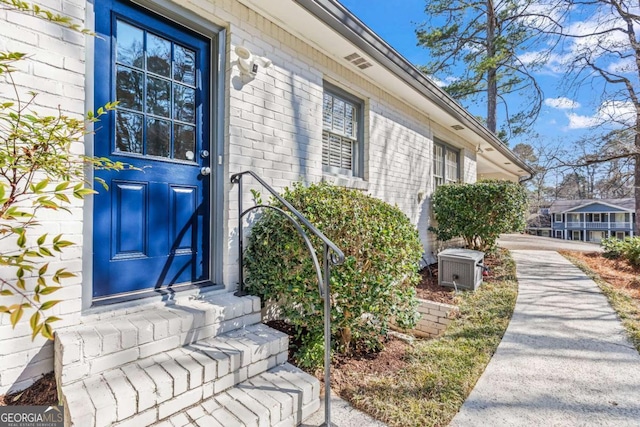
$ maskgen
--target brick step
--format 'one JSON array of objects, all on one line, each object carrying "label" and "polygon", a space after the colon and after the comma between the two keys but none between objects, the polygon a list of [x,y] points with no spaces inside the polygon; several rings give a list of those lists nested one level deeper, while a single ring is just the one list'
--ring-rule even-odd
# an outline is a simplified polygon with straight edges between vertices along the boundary
[{"label": "brick step", "polygon": [[63,386],[142,359],[157,355],[240,328],[259,323],[261,319],[259,298],[251,296],[237,297],[231,294],[220,294],[200,299],[185,299],[165,304],[156,304],[144,305],[124,312],[115,310],[109,317],[95,316],[84,320],[81,324],[58,330],[55,339],[55,363],[56,379],[59,385]]},{"label": "brick step", "polygon": [[287,363],[271,369],[265,373],[249,379],[217,395],[157,423],[152,425],[156,427],[185,427],[189,426],[208,427],[295,427],[320,408],[320,385],[318,379]]},{"label": "brick step", "polygon": [[203,339],[189,345],[134,361],[59,387],[69,425],[84,427],[110,426],[116,424],[136,426],[149,425],[224,392],[237,384],[260,375],[269,369],[286,362],[288,347],[288,335],[260,324],[229,332],[220,336]]}]

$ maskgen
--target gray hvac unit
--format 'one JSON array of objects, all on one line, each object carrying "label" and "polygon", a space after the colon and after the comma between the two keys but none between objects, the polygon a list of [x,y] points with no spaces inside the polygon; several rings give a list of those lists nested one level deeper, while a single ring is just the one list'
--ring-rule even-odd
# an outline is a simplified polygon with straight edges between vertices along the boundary
[{"label": "gray hvac unit", "polygon": [[438,253],[438,283],[442,286],[455,287],[465,289],[475,290],[482,282],[484,252],[465,249],[448,249]]}]

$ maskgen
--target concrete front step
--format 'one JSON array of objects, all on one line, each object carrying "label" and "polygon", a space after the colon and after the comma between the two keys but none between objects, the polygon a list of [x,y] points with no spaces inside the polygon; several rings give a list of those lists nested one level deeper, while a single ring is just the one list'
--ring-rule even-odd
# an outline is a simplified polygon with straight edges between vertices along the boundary
[{"label": "concrete front step", "polygon": [[151,304],[124,311],[115,310],[108,316],[90,317],[78,325],[58,330],[55,339],[55,371],[58,385],[63,386],[84,379],[89,378],[134,361],[151,357],[246,326],[261,323],[260,299],[252,296],[238,297],[231,294],[219,294],[201,299],[181,300],[170,304]]},{"label": "concrete front step", "polygon": [[288,336],[261,324],[256,324],[218,336],[198,341],[189,345],[127,363],[77,381],[59,386],[69,425],[84,427],[110,426],[116,424],[141,426],[148,425],[177,413],[188,407],[219,394],[241,382],[261,374],[269,369],[286,362],[288,347]]},{"label": "concrete front step", "polygon": [[[185,427],[189,426],[210,427],[295,427],[320,408],[320,384],[316,378],[289,364],[284,364],[240,383],[234,387],[152,425],[156,427]],[[122,423],[116,426],[126,426],[135,424]],[[149,414],[150,419],[155,414]],[[141,418],[147,414],[140,414]]]}]

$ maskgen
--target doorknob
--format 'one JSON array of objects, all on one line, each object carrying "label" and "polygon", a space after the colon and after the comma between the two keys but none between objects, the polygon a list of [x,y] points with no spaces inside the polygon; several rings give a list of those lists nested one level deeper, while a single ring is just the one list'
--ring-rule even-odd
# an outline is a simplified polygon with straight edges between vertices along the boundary
[{"label": "doorknob", "polygon": [[201,171],[201,175],[205,176],[210,175],[211,171],[211,168],[209,167],[202,167],[200,173]]}]

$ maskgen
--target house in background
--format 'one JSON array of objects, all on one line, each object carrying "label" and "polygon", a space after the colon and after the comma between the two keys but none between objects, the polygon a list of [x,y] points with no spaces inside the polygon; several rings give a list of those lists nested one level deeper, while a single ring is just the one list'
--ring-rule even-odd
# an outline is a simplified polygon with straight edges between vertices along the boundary
[{"label": "house in background", "polygon": [[526,226],[525,230],[527,234],[545,237],[552,237],[551,216],[549,212],[549,208],[540,208],[536,214],[530,214],[526,221]]},{"label": "house in background", "polygon": [[[55,260],[55,265],[75,273],[53,297],[64,300],[49,312],[64,319],[57,323],[55,345],[38,337],[33,341],[26,321],[12,330],[8,316],[0,316],[0,393],[20,390],[54,368],[68,424],[79,426],[110,425],[148,425],[171,419],[173,423],[210,425],[194,417],[242,416],[266,425],[298,423],[319,405],[317,380],[286,364],[287,337],[260,324],[260,302],[254,297],[233,295],[238,286],[238,191],[230,176],[252,170],[278,191],[300,180],[307,182],[327,181],[364,191],[399,207],[418,229],[426,252],[432,252],[432,238],[427,232],[431,215],[429,199],[437,185],[488,178],[518,181],[532,171],[474,117],[335,0],[102,0],[98,1],[64,0],[41,3],[93,30],[99,37],[85,36],[10,10],[0,10],[1,49],[30,52],[32,63],[14,74],[20,92],[39,91],[34,105],[40,112],[56,114],[56,106],[76,118],[114,99],[120,103],[74,151],[134,164],[140,169],[117,173],[96,170],[95,175],[109,183],[110,190],[73,206],[70,212],[41,218],[41,233],[59,234],[80,244]],[[251,202],[250,189],[265,190],[249,179],[240,198],[247,207]],[[4,100],[13,96],[12,87],[2,81],[0,93]],[[178,415],[192,407],[188,420]]]},{"label": "house in background", "polygon": [[568,240],[576,240],[599,243],[603,238],[614,237],[621,239],[638,235],[635,226],[635,199],[631,198],[621,199],[597,199],[575,200],[558,200],[552,203],[550,209],[553,237]]}]

